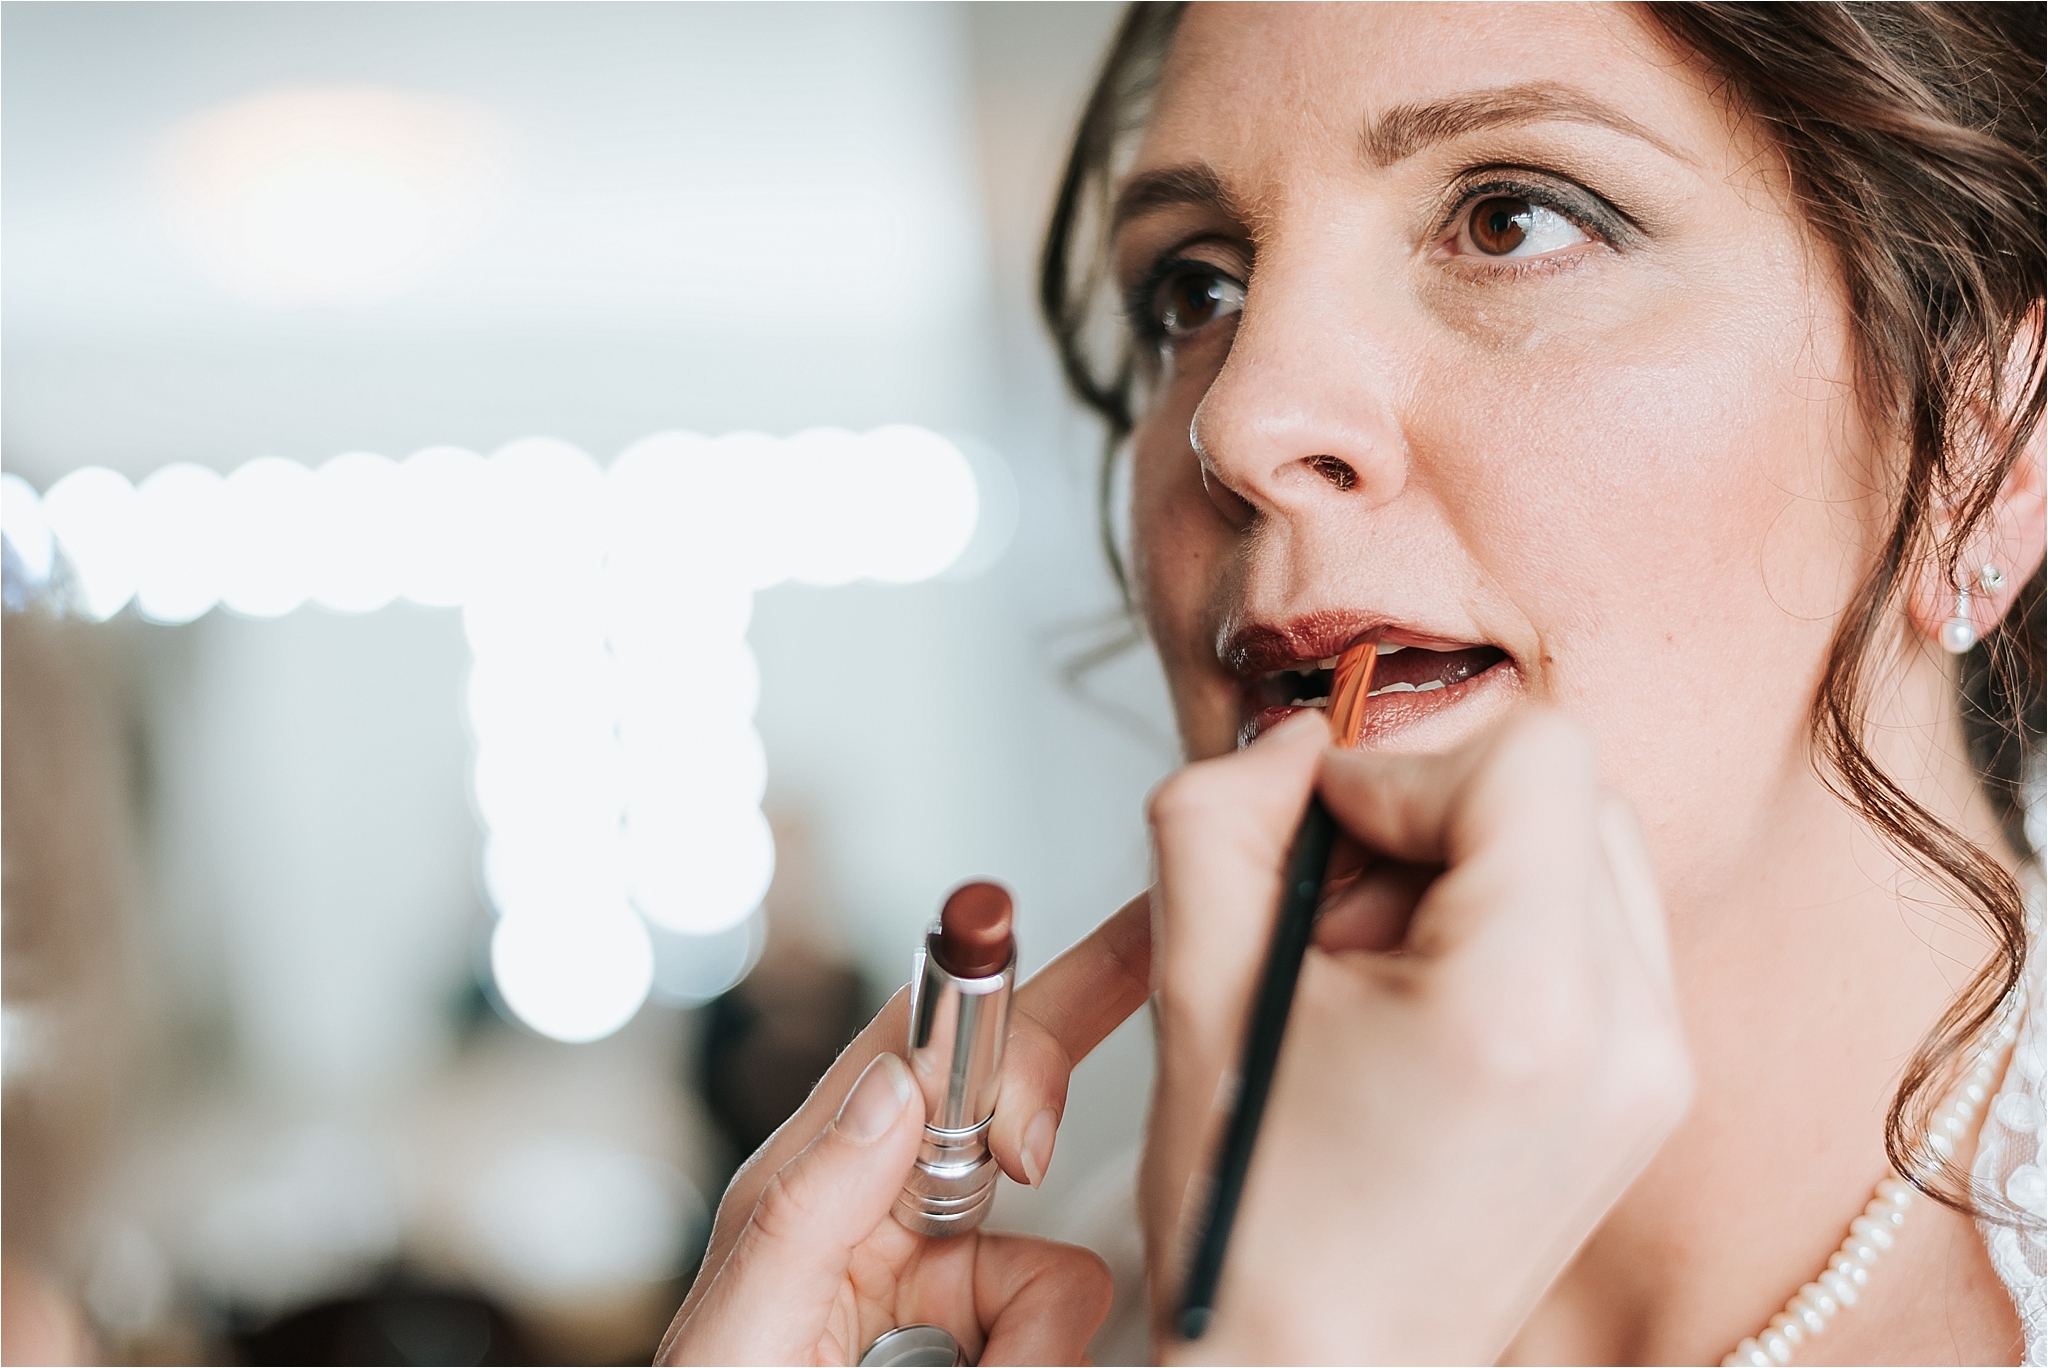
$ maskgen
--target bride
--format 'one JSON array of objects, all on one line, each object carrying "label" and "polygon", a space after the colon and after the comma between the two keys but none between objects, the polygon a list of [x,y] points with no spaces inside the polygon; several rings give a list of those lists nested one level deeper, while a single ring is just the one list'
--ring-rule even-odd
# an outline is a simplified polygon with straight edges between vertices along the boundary
[{"label": "bride", "polygon": [[[2043,39],[2041,6],[1660,5],[1134,7],[1086,109],[1051,226],[1041,293],[1071,381],[1131,468],[1129,594],[1166,671],[1189,764],[1151,800],[1156,884],[1020,991],[992,1144],[1010,1177],[1035,1184],[1051,1160],[1072,1064],[1148,1000],[1160,1050],[1141,1179],[1156,1352],[1171,1361],[2040,1362],[2044,1358],[2038,882],[2021,833],[2021,775],[2040,755],[2043,659]],[[887,1217],[923,1124],[902,1064],[900,995],[733,1183],[664,1362],[851,1361],[892,1325],[941,1323],[981,1362],[1075,1361],[1109,1303],[1106,1273],[1088,1252],[995,1232],[926,1242]],[[1209,1335],[1190,1345],[1169,1324],[1294,826],[1316,790],[1349,838],[1307,961]],[[1295,716],[1328,682],[1317,664],[1374,628],[1385,652],[1361,750],[1331,751],[1319,720]]]}]

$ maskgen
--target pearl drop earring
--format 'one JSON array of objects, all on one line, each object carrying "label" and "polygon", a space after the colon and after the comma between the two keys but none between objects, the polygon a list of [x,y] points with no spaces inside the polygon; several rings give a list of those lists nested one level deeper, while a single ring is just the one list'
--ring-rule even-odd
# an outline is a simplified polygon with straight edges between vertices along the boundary
[{"label": "pearl drop earring", "polygon": [[1954,615],[1942,624],[1938,638],[1944,650],[1953,655],[1964,655],[1978,643],[1979,635],[1971,615],[1971,595],[1967,586],[1959,586],[1956,591]]}]

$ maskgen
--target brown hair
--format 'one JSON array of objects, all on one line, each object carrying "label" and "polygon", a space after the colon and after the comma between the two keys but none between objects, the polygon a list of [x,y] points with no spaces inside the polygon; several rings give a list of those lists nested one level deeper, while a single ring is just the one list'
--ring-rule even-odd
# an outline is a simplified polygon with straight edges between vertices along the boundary
[{"label": "brown hair", "polygon": [[[1905,439],[1887,542],[1842,613],[1811,715],[1817,772],[1902,855],[1957,895],[1989,932],[1995,949],[1909,1060],[1887,1116],[1886,1147],[1897,1170],[1944,1205],[2014,1223],[2039,1224],[1992,1192],[1975,1192],[1960,1166],[1925,1147],[1926,1123],[2021,980],[2029,947],[2026,911],[2018,884],[1998,860],[1923,807],[1881,770],[1866,747],[1864,719],[1874,678],[1900,644],[1890,624],[1915,572],[1932,563],[1961,584],[1977,569],[1958,565],[2043,416],[2044,8],[2036,4],[1651,4],[1648,15],[1716,77],[1721,92],[1767,130],[1782,153],[1809,225],[1835,253],[1849,290],[1868,409]],[[1134,359],[1128,342],[1104,338],[1108,211],[1120,153],[1143,122],[1183,4],[1131,4],[1082,117],[1055,203],[1041,262],[1040,302],[1072,390],[1107,425],[1099,534],[1120,586],[1126,581],[1108,504],[1116,455],[1133,428]],[[2040,759],[2044,687],[2043,572],[2036,570],[2001,623],[1962,659],[1957,688],[1972,757],[2016,851],[2024,855],[2022,771]]]}]

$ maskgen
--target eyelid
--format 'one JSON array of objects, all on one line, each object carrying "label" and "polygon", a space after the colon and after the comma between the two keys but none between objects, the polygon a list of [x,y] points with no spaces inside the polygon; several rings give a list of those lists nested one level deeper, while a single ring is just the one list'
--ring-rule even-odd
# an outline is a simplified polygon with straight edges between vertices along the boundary
[{"label": "eyelid", "polygon": [[1205,271],[1230,281],[1243,290],[1248,283],[1227,267],[1186,253],[1217,238],[1211,233],[1176,244],[1161,252],[1123,294],[1121,305],[1126,324],[1145,342],[1156,345],[1167,337],[1165,329],[1152,315],[1152,304],[1160,287],[1175,274],[1187,271]]},{"label": "eyelid", "polygon": [[1528,168],[1493,166],[1471,169],[1450,189],[1448,209],[1442,213],[1428,240],[1432,247],[1441,246],[1447,234],[1454,233],[1462,217],[1478,200],[1495,195],[1513,195],[1555,212],[1601,243],[1614,248],[1628,247],[1640,230],[1627,214],[1592,190],[1555,174]]}]

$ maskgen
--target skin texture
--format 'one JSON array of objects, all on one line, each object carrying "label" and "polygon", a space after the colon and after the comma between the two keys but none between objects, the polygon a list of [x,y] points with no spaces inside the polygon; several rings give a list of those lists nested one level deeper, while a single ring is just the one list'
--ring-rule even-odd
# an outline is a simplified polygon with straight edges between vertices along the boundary
[{"label": "skin texture", "polygon": [[[1712,99],[1706,82],[1629,11],[1588,7],[1218,7],[1192,10],[1178,36],[1132,176],[1204,167],[1223,193],[1210,202],[1160,205],[1123,223],[1114,248],[1126,284],[1171,252],[1246,286],[1244,307],[1176,340],[1160,364],[1133,445],[1136,585],[1192,757],[1228,752],[1240,721],[1239,683],[1219,645],[1241,630],[1341,617],[1392,623],[1418,641],[1493,642],[1511,658],[1453,705],[1371,737],[1381,751],[1438,751],[1471,740],[1527,699],[1576,715],[1594,735],[1601,777],[1636,804],[1663,889],[1699,1091],[1693,1114],[1567,1269],[1508,1353],[1516,1359],[1662,1361],[1715,1359],[1814,1273],[1884,1170],[1880,1126],[1898,1066],[1984,950],[1952,911],[1900,905],[1899,891],[1925,892],[1814,777],[1806,723],[1838,609],[1883,534],[1885,475],[1899,451],[1859,408],[1847,305],[1828,253],[1805,232],[1769,148]],[[1942,1287],[1942,1315],[1905,1291],[1876,1299],[1801,1360],[2004,1361],[2017,1352],[2011,1313],[1960,1218],[1928,1210],[1911,1231],[1921,1288]],[[1925,641],[1948,606],[1930,579],[1875,719],[1884,757],[1921,800],[1992,848],[1998,838],[1965,764],[1941,657]],[[1578,182],[1622,209],[1639,228],[1511,266],[1456,253],[1459,190],[1497,165],[1536,185]],[[1534,84],[1556,105],[1593,100],[1628,114],[1621,130],[1577,114],[1519,117],[1376,159],[1370,133],[1399,109]],[[2039,434],[1980,557],[2008,567],[2006,596],[1977,606],[1987,624],[2042,558]],[[1314,458],[1336,457],[1355,474],[1349,489],[1327,478]]]},{"label": "skin texture", "polygon": [[[1189,1346],[1159,1327],[1161,1357],[1220,1361],[1715,1362],[1819,1270],[1885,1170],[1881,1124],[1901,1064],[1987,949],[1966,918],[1872,836],[1814,775],[1807,720],[1837,615],[1882,540],[1898,442],[1865,414],[1839,272],[1799,217],[1772,149],[1633,11],[1595,6],[1197,6],[1182,21],[1127,186],[1113,254],[1140,328],[1171,304],[1184,325],[1154,355],[1132,448],[1134,585],[1191,761],[1151,802],[1158,884],[1019,990],[991,1146],[1013,1180],[1043,1178],[1075,1062],[1149,997],[1161,1051],[1141,1185],[1156,1309],[1172,1307],[1292,830],[1316,787],[1349,837],[1303,978],[1210,1334]],[[900,995],[733,1183],[663,1361],[848,1360],[887,1324],[936,1319],[991,1361],[1073,1354],[1107,1306],[1100,1267],[1055,1245],[1010,1246],[1001,1280],[968,1275],[993,1240],[929,1249],[883,1215],[915,1147],[911,1105],[883,1141],[834,1149],[835,1117],[877,1055],[902,1047]],[[1923,1201],[1865,1293],[1798,1362],[2015,1362],[2018,1326],[1969,1222]],[[1921,803],[1990,850],[2000,839],[1962,751],[1948,661],[1929,642],[1953,602],[1939,569],[1914,566],[1870,726],[1879,760]],[[1374,700],[1361,753],[1328,752],[1316,721],[1285,723],[1242,752],[1246,671],[1330,655],[1361,629],[1413,647],[1494,646],[1504,662],[1452,690]],[[1963,564],[2003,566],[2007,587],[1972,604],[1987,629],[2043,558],[2043,448],[2039,431]],[[1505,178],[1557,216],[1531,225],[1532,255],[1495,260],[1480,249],[1467,211]]]}]

